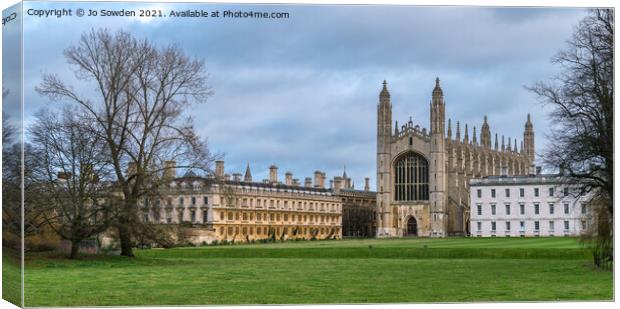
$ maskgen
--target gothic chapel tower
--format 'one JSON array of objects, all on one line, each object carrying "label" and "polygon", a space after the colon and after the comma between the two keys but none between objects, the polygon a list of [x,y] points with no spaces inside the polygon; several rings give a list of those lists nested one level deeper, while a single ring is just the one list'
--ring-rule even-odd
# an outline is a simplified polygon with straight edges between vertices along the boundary
[{"label": "gothic chapel tower", "polygon": [[428,130],[413,122],[412,118],[399,128],[397,120],[392,127],[392,104],[385,80],[379,96],[379,103],[377,109],[377,237],[403,237],[407,236],[444,237],[451,235],[462,235],[468,233],[469,189],[467,185],[469,178],[500,174],[500,167],[508,165],[510,175],[525,175],[535,156],[534,137],[533,126],[529,115],[525,125],[523,147],[523,151],[517,151],[516,142],[513,150],[510,138],[507,148],[503,136],[500,149],[497,134],[495,134],[495,145],[492,149],[490,128],[485,115],[478,145],[475,127],[474,135],[470,142],[466,123],[464,136],[462,140],[459,122],[456,122],[456,136],[453,140],[449,121],[446,135],[445,104],[443,91],[438,77],[432,92],[430,104],[430,126]]},{"label": "gothic chapel tower", "polygon": [[431,235],[433,237],[443,237],[447,236],[447,217],[446,170],[445,127],[445,103],[442,90],[439,84],[439,78],[437,78],[435,88],[433,89],[430,107],[430,122],[431,126],[430,131],[430,155],[429,170],[430,182],[429,180]]},{"label": "gothic chapel tower", "polygon": [[378,231],[377,235],[395,235],[395,230],[391,225],[392,219],[390,213],[390,198],[391,186],[390,173],[391,163],[390,152],[392,124],[392,107],[386,81],[384,80],[382,89],[379,96],[379,102],[377,110],[377,183]]}]

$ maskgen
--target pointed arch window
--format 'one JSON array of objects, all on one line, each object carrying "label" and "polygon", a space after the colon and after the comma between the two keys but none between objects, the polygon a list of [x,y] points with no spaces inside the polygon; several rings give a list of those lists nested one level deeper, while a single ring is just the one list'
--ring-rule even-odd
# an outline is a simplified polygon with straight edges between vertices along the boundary
[{"label": "pointed arch window", "polygon": [[429,199],[429,165],[426,159],[417,153],[412,152],[408,152],[397,159],[394,164],[394,197],[396,201],[425,201]]}]

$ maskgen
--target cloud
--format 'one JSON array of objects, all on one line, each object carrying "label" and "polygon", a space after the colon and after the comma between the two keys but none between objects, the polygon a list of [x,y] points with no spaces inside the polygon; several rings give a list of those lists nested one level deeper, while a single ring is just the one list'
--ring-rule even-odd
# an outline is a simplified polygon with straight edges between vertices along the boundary
[{"label": "cloud", "polygon": [[[429,116],[428,105],[436,76],[440,77],[447,103],[446,117],[477,127],[479,134],[483,116],[488,115],[492,132],[521,139],[527,111],[532,113],[539,151],[547,144],[543,133],[549,125],[534,96],[522,87],[553,76],[558,71],[548,60],[571,34],[573,27],[585,14],[585,10],[572,8],[501,8],[455,7],[273,5],[169,4],[161,10],[177,9],[240,10],[289,12],[291,18],[278,20],[236,19],[162,19],[146,23],[130,19],[85,18],[68,21],[38,19],[36,23],[26,22],[26,77],[27,117],[48,103],[32,91],[42,72],[55,72],[70,80],[72,72],[62,57],[62,50],[77,41],[80,34],[92,28],[126,29],[139,38],[147,38],[160,45],[179,44],[188,55],[205,59],[215,95],[190,111],[199,132],[208,138],[213,150],[226,153],[227,171],[243,172],[247,162],[251,164],[255,178],[266,177],[268,165],[277,164],[282,171],[291,170],[298,178],[309,177],[317,169],[326,171],[329,178],[341,174],[344,164],[360,188],[364,177],[371,177],[374,184],[376,145],[376,106],[382,80],[387,78],[392,96],[394,119],[402,123],[411,115],[417,124],[428,128]],[[139,4],[91,4],[96,7],[137,8]],[[44,4],[52,8],[62,4]]]}]

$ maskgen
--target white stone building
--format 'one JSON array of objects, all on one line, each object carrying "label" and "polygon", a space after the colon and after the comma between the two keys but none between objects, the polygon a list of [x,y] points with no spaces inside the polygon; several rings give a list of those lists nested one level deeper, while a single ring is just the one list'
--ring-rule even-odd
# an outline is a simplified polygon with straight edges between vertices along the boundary
[{"label": "white stone building", "polygon": [[470,203],[471,207],[470,230],[470,235],[474,237],[512,237],[559,236],[577,236],[586,231],[590,222],[590,212],[588,206],[588,197],[579,197],[575,189],[561,183],[561,176],[556,174],[543,174],[538,173],[524,176],[492,176],[470,180]]}]

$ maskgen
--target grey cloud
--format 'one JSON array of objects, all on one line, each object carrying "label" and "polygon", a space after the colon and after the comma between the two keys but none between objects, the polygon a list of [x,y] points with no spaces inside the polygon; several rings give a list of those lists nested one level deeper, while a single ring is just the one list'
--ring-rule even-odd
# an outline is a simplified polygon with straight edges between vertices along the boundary
[{"label": "grey cloud", "polygon": [[[360,186],[365,176],[374,178],[376,107],[382,79],[388,79],[394,107],[394,120],[407,121],[410,115],[423,127],[428,127],[428,106],[435,76],[441,77],[447,104],[447,118],[480,128],[483,114],[488,114],[492,132],[521,139],[526,112],[540,110],[535,97],[522,87],[551,76],[558,71],[548,61],[570,35],[573,26],[586,13],[583,9],[539,8],[421,7],[386,6],[282,6],[202,5],[211,9],[240,8],[264,11],[287,11],[292,17],[287,20],[194,20],[157,21],[146,23],[127,20],[105,24],[103,19],[79,20],[72,24],[41,20],[27,26],[26,95],[31,103],[26,114],[31,114],[47,102],[31,90],[42,72],[57,72],[68,79],[71,73],[62,60],[62,49],[76,41],[81,33],[93,27],[123,28],[160,44],[178,44],[190,55],[206,59],[215,95],[190,111],[200,133],[208,138],[214,150],[226,153],[227,168],[242,173],[248,161],[256,178],[267,177],[267,167],[273,163],[303,179],[317,169],[327,171],[329,178],[342,173],[343,165]],[[543,132],[549,125],[542,114],[534,114],[533,119],[537,136],[537,148],[542,149],[546,142]],[[199,5],[179,4],[165,8],[199,8]]]}]

